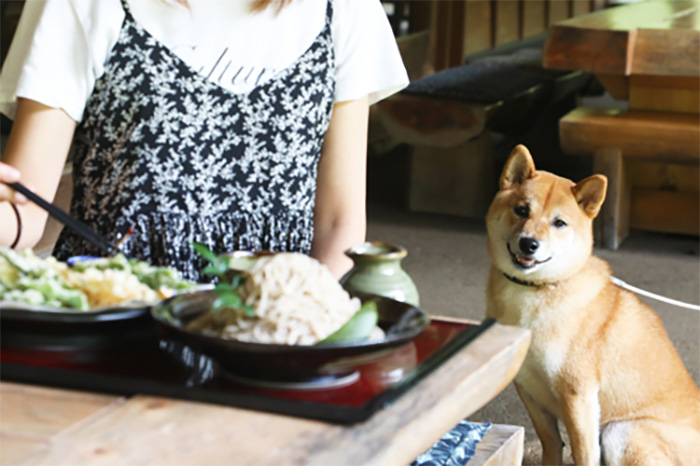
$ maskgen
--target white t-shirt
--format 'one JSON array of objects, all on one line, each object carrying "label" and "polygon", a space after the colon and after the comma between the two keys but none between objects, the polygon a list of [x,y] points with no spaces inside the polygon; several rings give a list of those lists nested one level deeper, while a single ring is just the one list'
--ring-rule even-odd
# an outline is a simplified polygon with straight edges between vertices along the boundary
[{"label": "white t-shirt", "polygon": [[[246,92],[274,76],[277,71],[288,67],[308,49],[325,24],[327,0],[294,0],[277,14],[274,6],[261,12],[249,14],[249,0],[188,0],[189,9],[172,0],[128,0],[132,15],[151,35],[169,48],[192,68],[231,92]],[[102,75],[107,58],[117,40],[124,18],[124,12],[120,0],[27,0],[19,24],[0,76],[0,112],[14,119],[17,97],[32,99],[51,107],[63,109],[74,120],[81,121],[86,102],[92,92],[96,80]],[[332,31],[336,65],[336,103],[368,96],[372,104],[405,87],[409,81],[387,18],[379,0],[331,0],[333,4]]]}]

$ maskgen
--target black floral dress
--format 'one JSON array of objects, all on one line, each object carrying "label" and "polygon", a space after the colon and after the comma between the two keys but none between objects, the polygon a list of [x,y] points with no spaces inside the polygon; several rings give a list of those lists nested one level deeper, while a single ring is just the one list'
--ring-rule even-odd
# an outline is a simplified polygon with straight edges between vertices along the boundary
[{"label": "black floral dress", "polygon": [[[335,65],[331,32],[332,2],[328,1],[325,26],[308,49],[292,65],[249,92],[237,94],[224,89],[197,72],[146,31],[130,14],[126,0],[121,0],[126,14],[118,40],[108,57],[104,74],[98,79],[73,142],[74,188],[71,212],[115,242],[131,226],[135,231],[123,247],[127,255],[159,265],[173,265],[191,280],[206,280],[198,274],[204,264],[191,247],[193,241],[204,243],[217,252],[238,250],[311,251],[317,168],[323,139],[331,116],[335,86]],[[64,260],[73,255],[100,254],[99,250],[66,228],[59,239],[54,255]]]}]

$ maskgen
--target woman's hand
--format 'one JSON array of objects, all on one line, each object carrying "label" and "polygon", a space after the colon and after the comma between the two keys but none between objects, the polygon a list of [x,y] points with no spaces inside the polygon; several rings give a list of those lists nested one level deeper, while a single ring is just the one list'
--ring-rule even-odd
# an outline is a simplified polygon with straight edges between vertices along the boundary
[{"label": "woman's hand", "polygon": [[20,177],[20,172],[14,168],[4,163],[0,162],[0,202],[7,201],[19,204],[23,204],[27,202],[27,200],[25,196],[11,189],[3,183],[10,183],[19,181]]}]

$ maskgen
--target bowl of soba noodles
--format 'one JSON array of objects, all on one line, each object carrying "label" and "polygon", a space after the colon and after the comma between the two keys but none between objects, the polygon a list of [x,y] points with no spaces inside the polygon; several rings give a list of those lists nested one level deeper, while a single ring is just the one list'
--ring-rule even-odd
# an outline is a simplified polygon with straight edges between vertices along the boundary
[{"label": "bowl of soba noodles", "polygon": [[[346,377],[355,371],[355,362],[365,364],[386,355],[413,340],[428,326],[430,319],[425,311],[415,306],[384,297],[359,293],[351,294],[344,290],[327,268],[314,259],[300,253],[283,253],[251,255],[241,253],[236,257],[256,258],[236,273],[236,292],[241,302],[234,306],[216,306],[220,296],[216,289],[200,290],[176,296],[153,307],[151,312],[163,336],[176,339],[213,360],[230,376],[244,380],[275,384],[303,384],[321,380],[334,380]],[[358,333],[347,329],[360,320],[371,326]]]}]

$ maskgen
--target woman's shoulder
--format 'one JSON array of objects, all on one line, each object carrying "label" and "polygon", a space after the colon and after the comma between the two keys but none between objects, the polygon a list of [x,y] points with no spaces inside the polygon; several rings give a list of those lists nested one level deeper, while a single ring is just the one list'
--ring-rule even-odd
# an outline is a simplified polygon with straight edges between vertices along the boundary
[{"label": "woman's shoulder", "polygon": [[83,36],[88,42],[105,35],[111,35],[112,31],[119,29],[124,17],[124,11],[120,0],[46,0],[44,1],[27,1],[23,7],[21,18],[18,29],[29,36],[33,36],[35,40],[39,40],[43,37],[53,37],[58,40],[66,36],[78,37]]}]

